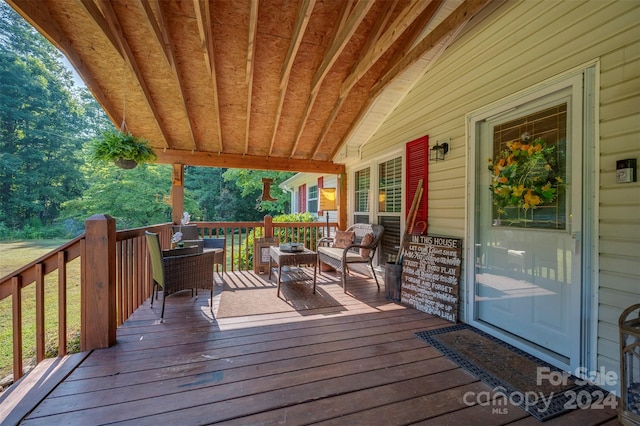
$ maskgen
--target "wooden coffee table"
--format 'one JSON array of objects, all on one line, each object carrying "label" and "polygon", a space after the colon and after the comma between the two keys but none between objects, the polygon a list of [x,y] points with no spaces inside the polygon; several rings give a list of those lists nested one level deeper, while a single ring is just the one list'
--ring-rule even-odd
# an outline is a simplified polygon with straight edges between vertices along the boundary
[{"label": "wooden coffee table", "polygon": [[[276,274],[277,278],[277,296],[280,297],[280,288],[281,282],[288,282],[311,281],[310,277],[297,266],[305,264],[309,265],[313,264],[314,271],[312,280],[313,284],[313,292],[315,295],[316,287],[317,259],[317,253],[305,248],[304,251],[296,252],[282,252],[278,246],[272,246],[269,251],[270,255],[269,264],[269,279],[271,279],[272,272]],[[283,271],[283,266],[289,266],[291,269]],[[277,268],[272,266],[275,261]]]}]

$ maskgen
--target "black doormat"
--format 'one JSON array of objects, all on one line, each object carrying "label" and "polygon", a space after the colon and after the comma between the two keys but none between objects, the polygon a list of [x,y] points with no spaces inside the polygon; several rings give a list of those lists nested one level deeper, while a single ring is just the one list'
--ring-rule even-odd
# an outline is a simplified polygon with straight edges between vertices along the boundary
[{"label": "black doormat", "polygon": [[505,407],[505,402],[519,406],[541,422],[560,415],[575,408],[586,408],[584,401],[601,402],[606,400],[608,393],[597,386],[560,370],[541,360],[492,336],[466,324],[459,325],[433,330],[417,332],[416,335],[492,388],[494,395],[502,393],[506,399],[500,400],[492,396],[486,404],[494,404],[497,410]]}]

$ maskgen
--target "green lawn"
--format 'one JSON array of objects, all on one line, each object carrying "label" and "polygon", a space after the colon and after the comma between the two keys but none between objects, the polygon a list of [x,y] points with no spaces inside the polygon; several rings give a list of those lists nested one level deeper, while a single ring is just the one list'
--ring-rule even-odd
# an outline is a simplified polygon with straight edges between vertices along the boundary
[{"label": "green lawn", "polygon": [[[5,243],[0,243],[0,277],[3,277],[67,242],[66,240],[42,240],[38,241],[24,241]],[[67,339],[72,342],[67,345],[67,351],[77,351],[80,326],[80,263],[78,258],[67,265]],[[58,309],[57,270],[51,274],[47,275],[45,281],[45,328],[48,356],[57,356]],[[35,296],[34,285],[32,284],[22,290],[22,301],[23,357],[25,361],[25,366],[35,358]],[[10,297],[0,301],[0,378],[12,372],[12,305]]]}]

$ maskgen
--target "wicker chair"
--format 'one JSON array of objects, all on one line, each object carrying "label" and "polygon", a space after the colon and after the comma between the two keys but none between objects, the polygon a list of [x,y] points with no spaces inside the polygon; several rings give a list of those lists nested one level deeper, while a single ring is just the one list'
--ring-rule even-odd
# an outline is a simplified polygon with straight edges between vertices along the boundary
[{"label": "wicker chair", "polygon": [[215,252],[198,253],[198,246],[176,250],[161,251],[158,234],[146,231],[146,237],[151,260],[153,283],[151,305],[153,305],[153,299],[158,297],[159,287],[163,288],[163,298],[161,318],[163,318],[166,297],[173,293],[189,289],[193,292],[199,288],[207,288],[211,290],[211,297],[213,302],[214,266]]},{"label": "wicker chair", "polygon": [[[373,276],[379,289],[381,289],[376,275],[372,267],[372,262],[379,243],[384,232],[384,226],[375,224],[354,224],[346,230],[354,233],[354,238],[352,243],[344,248],[339,248],[333,247],[334,238],[325,237],[319,240],[317,246],[317,254],[318,266],[320,266],[320,262],[327,264],[339,271],[342,271],[342,283],[345,294],[347,290],[347,283],[348,265],[358,263],[368,264],[372,271]],[[362,245],[362,241],[366,234],[373,234],[373,241],[367,245]],[[370,251],[365,256],[361,255],[361,249]],[[318,267],[319,271],[323,268]]]}]

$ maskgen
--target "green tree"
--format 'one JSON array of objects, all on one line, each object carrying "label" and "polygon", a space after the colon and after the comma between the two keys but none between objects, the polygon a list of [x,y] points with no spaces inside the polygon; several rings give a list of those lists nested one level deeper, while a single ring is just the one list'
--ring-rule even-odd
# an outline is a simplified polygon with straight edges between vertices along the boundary
[{"label": "green tree", "polygon": [[81,161],[78,152],[83,140],[82,131],[85,127],[81,92],[74,90],[71,73],[65,69],[61,62],[61,54],[6,4],[2,2],[0,6],[0,216],[7,227],[16,228],[31,225],[51,224],[58,218],[62,202],[82,194],[83,183],[79,168]]}]

